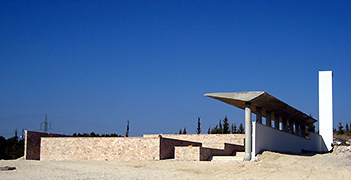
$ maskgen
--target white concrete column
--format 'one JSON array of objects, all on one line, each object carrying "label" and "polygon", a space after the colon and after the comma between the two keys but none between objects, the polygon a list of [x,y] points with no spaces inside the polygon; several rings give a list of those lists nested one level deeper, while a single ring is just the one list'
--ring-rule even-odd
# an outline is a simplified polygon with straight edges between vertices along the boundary
[{"label": "white concrete column", "polygon": [[320,136],[321,135],[326,146],[328,151],[332,150],[333,136],[333,104],[332,85],[332,81],[333,75],[332,71],[319,71],[319,132]]},{"label": "white concrete column", "polygon": [[294,134],[293,125],[293,121],[289,119],[289,132],[290,134]]},{"label": "white concrete column", "polygon": [[245,159],[243,160],[248,161],[252,160],[251,159],[252,143],[252,118],[251,107],[251,103],[245,103]]},{"label": "white concrete column", "polygon": [[284,116],[282,119],[282,125],[283,129],[281,129],[285,132],[287,132],[287,120]]},{"label": "white concrete column", "polygon": [[266,126],[271,127],[272,127],[271,124],[271,111],[266,111]]},{"label": "white concrete column", "polygon": [[256,107],[256,121],[257,123],[262,124],[262,108],[260,107]]},{"label": "white concrete column", "polygon": [[274,128],[278,130],[279,130],[279,125],[280,119],[279,115],[276,115],[275,113],[274,118],[275,116],[274,124],[275,122],[275,127]]}]

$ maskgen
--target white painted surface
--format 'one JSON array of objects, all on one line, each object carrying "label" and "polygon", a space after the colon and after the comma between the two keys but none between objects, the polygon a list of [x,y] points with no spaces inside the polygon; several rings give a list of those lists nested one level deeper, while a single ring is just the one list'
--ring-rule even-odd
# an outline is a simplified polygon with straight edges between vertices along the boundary
[{"label": "white painted surface", "polygon": [[319,127],[320,135],[322,136],[328,150],[331,150],[332,148],[331,144],[333,143],[333,110],[332,89],[332,75],[333,77],[332,71],[319,71]]},{"label": "white painted surface", "polygon": [[326,146],[324,145],[322,137],[318,134],[310,133],[310,138],[308,139],[295,135],[285,132],[254,122],[252,124],[253,129],[252,137],[252,157],[255,157],[256,155],[264,150],[283,152],[299,153],[303,150],[321,152],[327,151]]}]

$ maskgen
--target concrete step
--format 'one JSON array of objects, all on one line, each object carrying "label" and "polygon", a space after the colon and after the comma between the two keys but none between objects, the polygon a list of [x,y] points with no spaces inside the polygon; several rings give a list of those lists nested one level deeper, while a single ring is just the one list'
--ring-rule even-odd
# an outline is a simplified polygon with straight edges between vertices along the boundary
[{"label": "concrete step", "polygon": [[212,156],[211,161],[219,161],[223,162],[234,161],[240,162],[243,161],[244,157],[238,156]]}]

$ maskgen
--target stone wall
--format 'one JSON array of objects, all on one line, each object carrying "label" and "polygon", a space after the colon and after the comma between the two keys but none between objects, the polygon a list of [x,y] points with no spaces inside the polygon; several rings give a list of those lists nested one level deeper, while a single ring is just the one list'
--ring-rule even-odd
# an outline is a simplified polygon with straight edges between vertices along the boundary
[{"label": "stone wall", "polygon": [[[186,141],[197,142],[202,143],[202,147],[212,148],[219,149],[225,149],[225,143],[230,144],[243,146],[244,142],[245,134],[165,134],[161,137],[168,138],[182,140]],[[143,137],[158,137],[158,135],[152,134],[150,135],[143,135]]]},{"label": "stone wall", "polygon": [[59,134],[45,133],[41,132],[27,131],[26,129],[25,133],[24,158],[28,160],[40,160],[40,153],[41,137],[66,137],[65,135]]},{"label": "stone wall", "polygon": [[40,159],[43,160],[160,160],[160,138],[156,137],[151,138],[133,137],[78,137],[56,138],[46,138],[42,137],[41,142]]},{"label": "stone wall", "polygon": [[196,161],[200,161],[200,155],[201,147],[199,146],[178,146],[176,147],[175,148],[175,160],[179,160]]}]

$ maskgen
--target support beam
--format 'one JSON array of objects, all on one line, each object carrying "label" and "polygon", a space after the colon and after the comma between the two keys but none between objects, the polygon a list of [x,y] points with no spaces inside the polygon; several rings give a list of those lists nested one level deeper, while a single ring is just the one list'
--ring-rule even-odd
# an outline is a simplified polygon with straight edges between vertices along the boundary
[{"label": "support beam", "polygon": [[275,122],[275,127],[274,128],[278,130],[279,130],[279,125],[280,119],[279,115],[276,114],[274,115],[275,119],[274,124]]},{"label": "support beam", "polygon": [[252,143],[252,116],[251,107],[251,103],[246,102],[245,105],[245,159],[243,160],[248,161],[252,160],[251,159]]},{"label": "support beam", "polygon": [[271,124],[271,111],[266,111],[266,126],[271,127],[272,127]]},{"label": "support beam", "polygon": [[282,119],[282,125],[283,129],[281,129],[285,132],[287,132],[287,120],[284,116]]},{"label": "support beam", "polygon": [[294,134],[293,126],[293,122],[290,118],[289,121],[289,132],[290,134]]},{"label": "support beam", "polygon": [[262,124],[262,108],[260,107],[256,107],[256,121],[257,123]]}]

